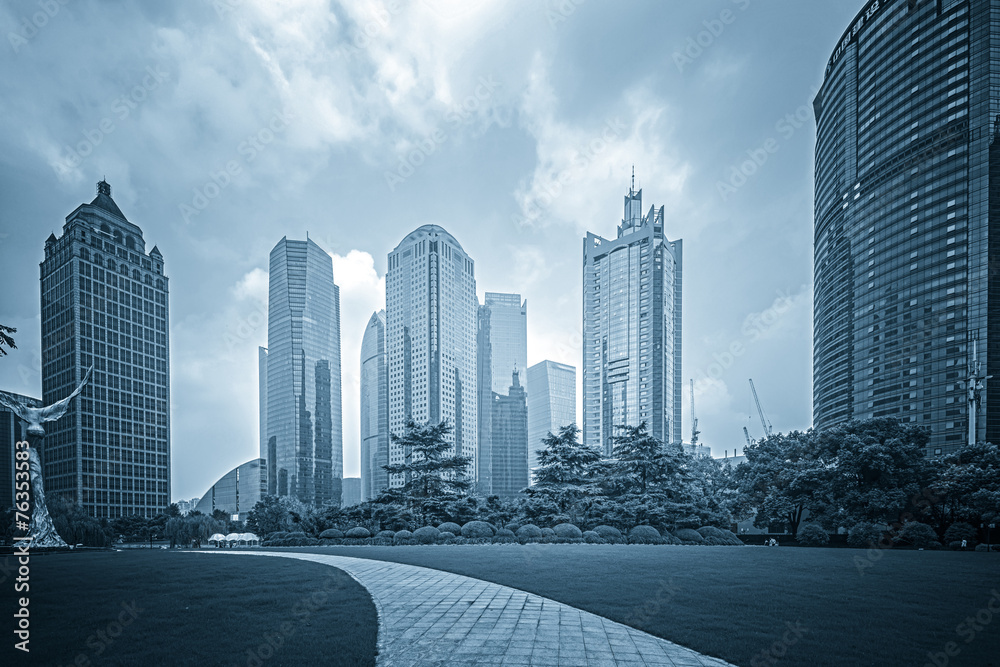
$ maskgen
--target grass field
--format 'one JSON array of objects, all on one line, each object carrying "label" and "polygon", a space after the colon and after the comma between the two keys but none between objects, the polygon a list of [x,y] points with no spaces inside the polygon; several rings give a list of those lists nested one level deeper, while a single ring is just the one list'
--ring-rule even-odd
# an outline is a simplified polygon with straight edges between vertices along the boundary
[{"label": "grass field", "polygon": [[[851,549],[611,546],[606,545],[495,545],[491,546],[346,547],[293,550],[380,559],[426,566],[483,579],[542,595],[627,624],[707,654],[747,667],[771,664],[821,666],[867,665],[934,665],[927,653],[936,654],[938,667],[1000,665],[1000,612],[995,615],[987,608],[994,590],[1000,591],[1000,554],[886,550],[872,553]],[[953,641],[952,656],[945,654],[948,643]],[[960,625],[980,614],[972,626]],[[1000,611],[1000,597],[992,606]]]},{"label": "grass field", "polygon": [[251,557],[239,558],[154,550],[133,550],[118,552],[63,553],[30,558],[30,656],[13,649],[14,578],[3,582],[4,647],[0,664],[79,665],[268,665],[375,665],[377,618],[374,605],[366,590],[342,571],[318,564],[288,559]]}]

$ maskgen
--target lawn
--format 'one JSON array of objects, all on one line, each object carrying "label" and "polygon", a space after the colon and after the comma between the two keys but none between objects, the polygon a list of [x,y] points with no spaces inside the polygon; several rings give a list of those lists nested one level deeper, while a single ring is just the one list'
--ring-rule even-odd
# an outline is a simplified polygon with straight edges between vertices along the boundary
[{"label": "lawn", "polygon": [[[539,594],[612,619],[741,666],[755,667],[769,664],[821,666],[866,665],[933,665],[927,653],[936,654],[937,667],[1000,665],[1000,617],[986,609],[994,590],[1000,591],[1000,554],[961,552],[884,550],[869,558],[863,550],[816,548],[612,546],[608,545],[465,545],[412,547],[342,547],[293,550],[413,563],[470,576]],[[979,613],[974,625],[961,625]],[[952,657],[944,654],[951,641]],[[1000,611],[1000,596],[992,606]]]},{"label": "lawn", "polygon": [[377,623],[376,609],[366,590],[342,571],[324,565],[291,559],[223,556],[154,550],[130,550],[118,552],[67,553],[30,557],[30,657],[12,649],[13,578],[3,582],[4,649],[1,664],[90,665],[312,665],[324,664],[375,665]]}]

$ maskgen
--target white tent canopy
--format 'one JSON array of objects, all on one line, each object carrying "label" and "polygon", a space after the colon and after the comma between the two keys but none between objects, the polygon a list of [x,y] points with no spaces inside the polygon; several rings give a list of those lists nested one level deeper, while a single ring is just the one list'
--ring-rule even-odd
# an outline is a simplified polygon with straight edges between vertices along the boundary
[{"label": "white tent canopy", "polygon": [[211,542],[223,542],[227,540],[227,536],[217,533],[211,536],[208,541]]}]

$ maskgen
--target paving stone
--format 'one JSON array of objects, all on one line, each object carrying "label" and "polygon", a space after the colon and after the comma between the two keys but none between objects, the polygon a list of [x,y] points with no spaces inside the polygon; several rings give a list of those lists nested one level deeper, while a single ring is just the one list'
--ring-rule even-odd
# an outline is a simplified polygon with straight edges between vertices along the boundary
[{"label": "paving stone", "polygon": [[370,592],[379,614],[377,667],[401,667],[433,665],[510,665],[518,667],[570,665],[621,667],[632,665],[665,665],[703,667],[733,667],[728,663],[556,601],[481,580],[417,566],[340,556],[286,552],[229,552],[212,550],[207,553],[235,556],[249,555],[291,558],[321,563],[344,570]]}]

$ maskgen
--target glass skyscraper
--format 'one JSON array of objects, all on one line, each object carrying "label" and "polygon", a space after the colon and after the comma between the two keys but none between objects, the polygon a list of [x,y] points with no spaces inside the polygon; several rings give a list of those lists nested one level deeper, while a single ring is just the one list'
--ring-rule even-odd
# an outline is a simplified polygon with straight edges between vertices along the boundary
[{"label": "glass skyscraper", "polygon": [[558,434],[561,427],[577,424],[576,409],[576,369],[572,366],[552,361],[546,360],[527,368],[528,461],[530,470],[536,469],[538,452],[543,448],[542,441],[549,433]]},{"label": "glass skyscraper", "polygon": [[386,319],[385,311],[378,311],[371,316],[364,333],[361,346],[360,409],[360,448],[360,496],[363,501],[371,500],[388,486],[388,473],[382,468],[389,463],[389,412],[387,362],[385,341]]},{"label": "glass skyscraper", "polygon": [[[479,407],[479,419],[477,484],[481,493],[488,495],[494,494],[492,471],[494,467],[502,468],[511,455],[499,448],[501,442],[509,443],[511,432],[507,425],[503,436],[494,437],[494,426],[492,419],[496,395],[506,397],[511,386],[511,374],[516,370],[523,374],[527,363],[526,302],[517,294],[486,292],[484,304],[478,307],[477,354],[477,376]],[[526,444],[517,443],[518,451],[525,450]]]},{"label": "glass skyscraper", "polygon": [[651,435],[666,442],[681,442],[681,378],[682,240],[669,241],[664,232],[664,209],[652,207],[642,216],[642,191],[631,189],[624,199],[624,216],[614,241],[589,233],[583,242],[583,441],[587,445],[599,448],[610,456],[616,426],[647,424]]},{"label": "glass skyscraper", "polygon": [[952,451],[972,438],[1000,443],[1000,378],[986,381],[984,376],[1000,367],[1000,271],[996,270],[1000,239],[1000,135],[995,124],[1000,108],[996,87],[1000,69],[995,47],[1000,41],[1000,4],[994,0],[873,0],[865,4],[834,50],[814,104],[817,123],[815,158],[815,251],[813,425],[822,429],[854,418],[893,417],[931,429],[930,453]]},{"label": "glass skyscraper", "polygon": [[[455,428],[451,437],[455,452],[474,459],[477,452],[477,415],[476,354],[478,304],[473,261],[454,237],[438,225],[424,225],[406,236],[388,256],[388,272],[386,278],[386,340],[389,392],[389,427],[391,433],[403,434],[408,418],[420,424],[446,421]],[[390,444],[389,464],[404,463],[402,447]],[[390,486],[403,485],[402,476],[391,476]]]},{"label": "glass skyscraper", "polygon": [[111,518],[136,514],[150,518],[167,507],[170,494],[170,421],[168,313],[168,281],[163,272],[164,258],[155,245],[147,254],[141,228],[127,220],[111,196],[111,186],[104,180],[97,184],[97,197],[89,204],[83,204],[67,216],[61,238],[52,234],[46,239],[41,273],[42,403],[48,406],[70,394],[93,365],[93,376],[62,418],[46,426],[42,455],[46,491],[51,495],[61,495],[80,505],[92,516]]},{"label": "glass skyscraper", "polygon": [[294,497],[303,502],[318,505],[341,503],[343,467],[339,288],[334,282],[332,258],[312,240],[299,241],[282,238],[270,253],[267,354],[259,357],[266,360],[267,370],[266,402],[267,408],[265,450],[260,456],[267,461],[268,494]]},{"label": "glass skyscraper", "polygon": [[512,371],[512,382],[504,393],[491,392],[490,417],[491,426],[489,448],[479,450],[484,457],[489,456],[486,462],[479,466],[484,475],[480,479],[480,488],[485,495],[511,499],[518,497],[520,491],[529,485],[528,446],[528,425],[526,392],[520,381],[520,371]]},{"label": "glass skyscraper", "polygon": [[266,462],[262,459],[253,459],[231,470],[210,487],[193,509],[210,516],[216,510],[221,510],[230,515],[236,515],[240,521],[245,521],[250,511],[266,492],[267,488],[266,473]]}]

